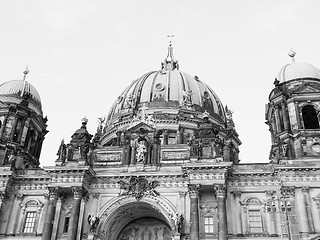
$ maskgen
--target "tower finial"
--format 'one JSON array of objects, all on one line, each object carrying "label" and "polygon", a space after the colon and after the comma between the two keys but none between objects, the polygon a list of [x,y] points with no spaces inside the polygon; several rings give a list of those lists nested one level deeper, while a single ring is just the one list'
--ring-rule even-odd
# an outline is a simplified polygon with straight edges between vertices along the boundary
[{"label": "tower finial", "polygon": [[25,70],[23,71],[24,77],[23,76],[23,81],[25,81],[26,77],[26,76],[29,72],[28,67],[28,65],[27,65]]},{"label": "tower finial", "polygon": [[173,54],[172,41],[172,37],[173,39],[174,35],[169,35],[166,37],[170,38],[169,44],[167,57],[165,59],[163,63],[162,61],[162,70],[169,71],[167,70],[171,71],[175,69],[179,69],[178,61],[175,60]]},{"label": "tower finial", "polygon": [[288,52],[289,57],[293,58],[292,59],[292,63],[295,63],[295,59],[294,58],[296,54],[296,52],[294,52],[291,48],[289,54]]},{"label": "tower finial", "polygon": [[170,39],[169,41],[169,45],[171,48],[172,44],[172,40],[174,36],[174,35],[171,34],[171,35],[166,36]]},{"label": "tower finial", "polygon": [[20,96],[23,97],[25,93],[26,83],[26,76],[29,72],[28,68],[28,64],[26,68],[23,72],[24,76],[23,77],[23,88],[21,92]]}]

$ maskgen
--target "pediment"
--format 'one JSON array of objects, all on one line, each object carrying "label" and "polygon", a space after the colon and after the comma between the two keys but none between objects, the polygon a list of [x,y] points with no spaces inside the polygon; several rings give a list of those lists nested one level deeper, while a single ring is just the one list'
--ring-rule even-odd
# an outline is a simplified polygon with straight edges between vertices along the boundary
[{"label": "pediment", "polygon": [[319,93],[320,91],[320,84],[316,83],[306,83],[302,85],[301,85],[294,89],[293,88],[292,94],[296,94],[313,93]]},{"label": "pediment", "polygon": [[139,122],[130,126],[127,130],[127,132],[132,133],[150,132],[152,132],[156,131],[156,128],[153,126],[143,121]]},{"label": "pediment", "polygon": [[0,108],[8,108],[9,106],[5,103],[1,101],[0,102]]}]

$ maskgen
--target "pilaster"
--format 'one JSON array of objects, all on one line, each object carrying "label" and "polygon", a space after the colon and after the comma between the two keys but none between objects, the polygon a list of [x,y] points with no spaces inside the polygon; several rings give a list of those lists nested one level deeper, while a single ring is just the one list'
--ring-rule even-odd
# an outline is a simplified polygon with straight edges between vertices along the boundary
[{"label": "pilaster", "polygon": [[300,188],[304,196],[305,208],[306,208],[307,220],[309,228],[309,233],[314,233],[315,231],[313,219],[311,208],[310,201],[309,188],[308,186],[304,186]]},{"label": "pilaster", "polygon": [[242,236],[243,234],[242,229],[242,225],[241,208],[240,202],[241,200],[241,191],[234,191],[233,194],[235,202],[235,216],[236,228],[236,232],[237,236]]},{"label": "pilaster", "polygon": [[9,222],[12,222],[10,223],[9,224],[9,229],[8,234],[11,235],[15,235],[17,230],[17,225],[19,220],[19,216],[21,211],[21,204],[23,200],[24,196],[23,194],[17,194],[15,199],[15,203],[13,206],[12,213],[10,217],[9,215]]}]

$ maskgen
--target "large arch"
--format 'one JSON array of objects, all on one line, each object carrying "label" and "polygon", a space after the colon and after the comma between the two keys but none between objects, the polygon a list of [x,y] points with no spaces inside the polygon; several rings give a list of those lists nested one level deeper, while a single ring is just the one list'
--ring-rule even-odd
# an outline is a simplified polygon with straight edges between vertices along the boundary
[{"label": "large arch", "polygon": [[174,222],[173,218],[177,213],[176,209],[173,204],[163,197],[159,196],[155,197],[150,195],[143,197],[140,201],[131,196],[127,196],[117,197],[112,200],[105,205],[99,212],[100,220],[96,233],[97,239],[102,240],[117,239],[122,231],[136,221],[142,221],[148,219],[153,222],[157,221],[167,228],[171,232],[172,229],[174,229]]}]

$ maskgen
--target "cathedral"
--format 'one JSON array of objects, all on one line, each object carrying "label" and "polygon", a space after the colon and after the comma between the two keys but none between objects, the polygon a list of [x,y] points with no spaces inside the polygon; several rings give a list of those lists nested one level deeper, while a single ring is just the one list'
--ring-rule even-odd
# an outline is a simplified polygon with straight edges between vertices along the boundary
[{"label": "cathedral", "polygon": [[101,240],[204,240],[250,239],[277,240],[320,239],[320,70],[311,64],[295,62],[295,53],[291,51],[286,65],[281,68],[274,81],[274,88],[269,90],[269,101],[266,105],[265,117],[271,136],[269,163],[241,164],[239,158],[240,137],[237,133],[231,110],[222,102],[212,88],[196,75],[190,75],[180,70],[170,42],[166,56],[157,70],[146,73],[131,83],[115,100],[107,116],[100,119],[96,132],[91,134],[87,130],[88,119],[84,118],[75,129],[70,142],[60,141],[54,166],[40,167],[41,148],[47,133],[47,118],[43,116],[40,94],[25,78],[29,71],[24,71],[24,79],[3,82],[0,86],[0,239],[78,240],[82,239]]}]

